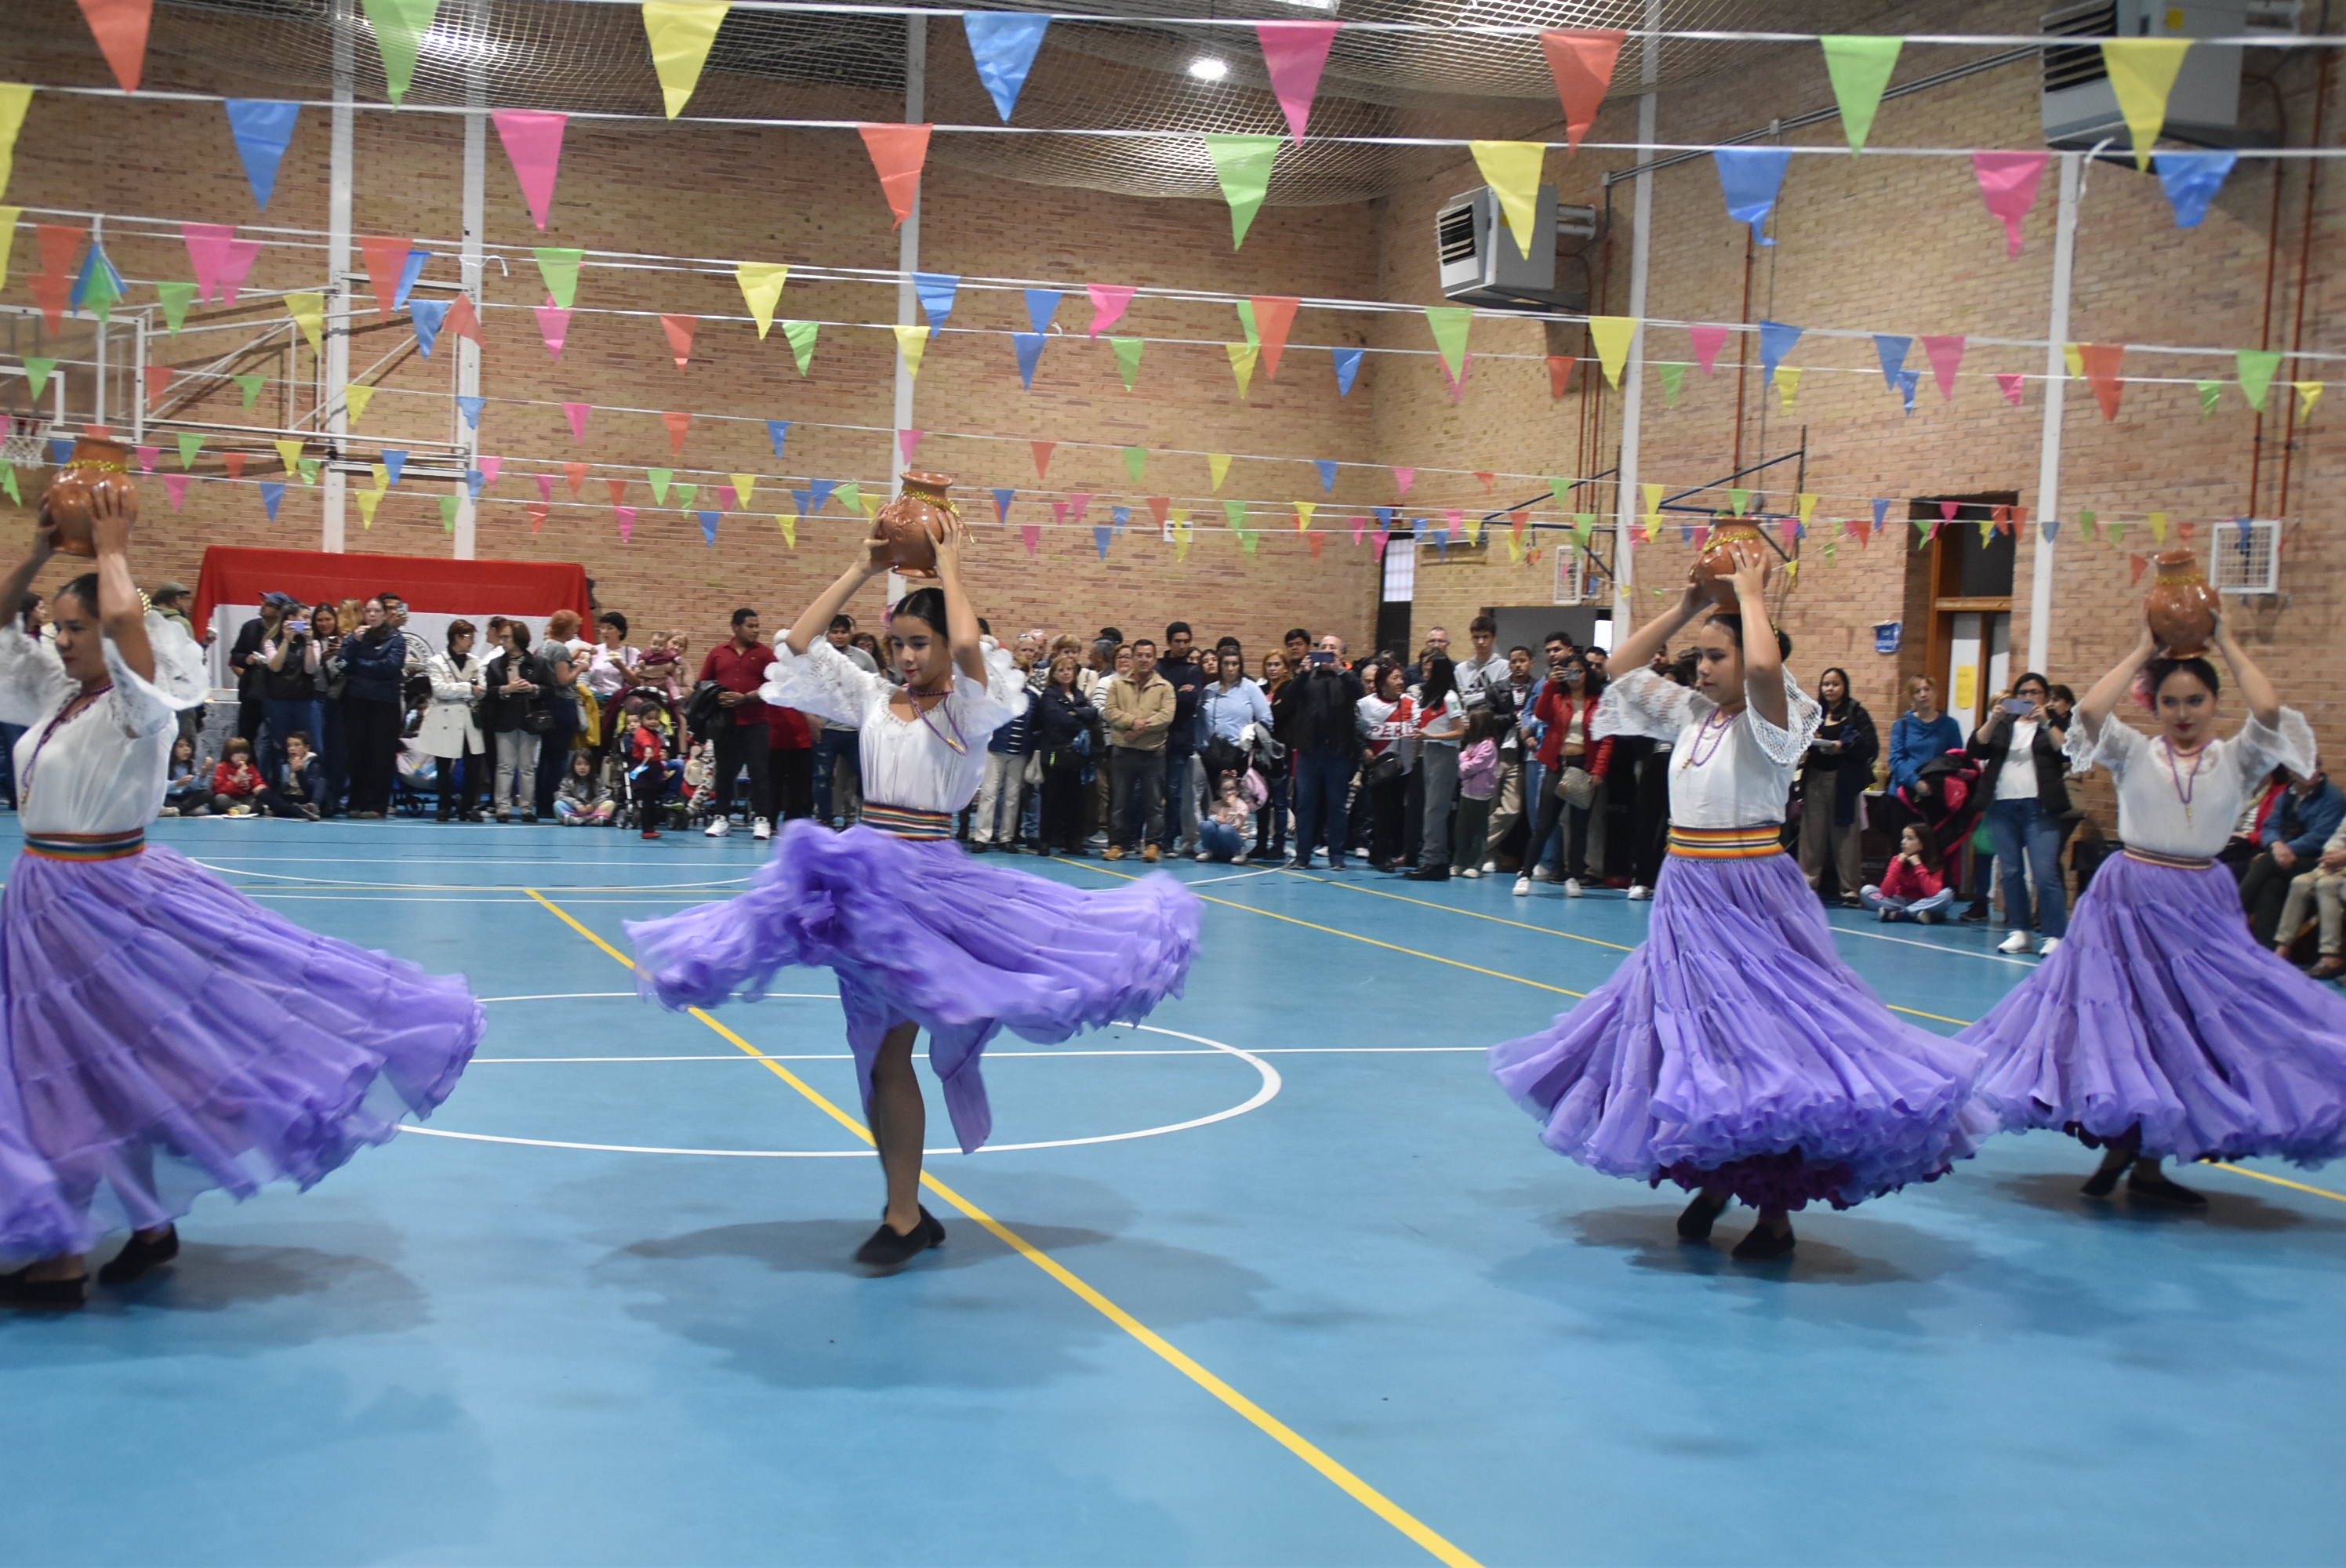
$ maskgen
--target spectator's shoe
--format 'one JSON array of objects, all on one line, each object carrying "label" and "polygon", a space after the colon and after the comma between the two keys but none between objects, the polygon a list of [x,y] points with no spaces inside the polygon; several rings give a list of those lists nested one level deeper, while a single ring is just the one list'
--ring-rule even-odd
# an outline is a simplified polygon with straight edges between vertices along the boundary
[{"label": "spectator's shoe", "polygon": [[2323,956],[2311,969],[2306,972],[2309,978],[2318,981],[2333,981],[2346,974],[2346,959],[2336,955]]},{"label": "spectator's shoe", "polygon": [[1472,866],[1455,869],[1455,874],[1465,879],[1474,880],[1479,879],[1484,874],[1481,867]]},{"label": "spectator's shoe", "polygon": [[770,820],[762,817],[753,819],[752,829],[753,840],[770,840],[773,836],[773,828]]},{"label": "spectator's shoe", "polygon": [[1331,872],[1342,872],[1348,869],[1348,863],[1344,860],[1331,856],[1328,868]]},{"label": "spectator's shoe", "polygon": [[2050,957],[2057,951],[2061,944],[2062,939],[2057,937],[2045,937],[2036,947],[2036,955],[2040,957]]},{"label": "spectator's shoe", "polygon": [[1157,863],[1160,859],[1160,850],[1158,845],[1150,844],[1144,847],[1142,853],[1142,858],[1146,863]]},{"label": "spectator's shoe", "polygon": [[1530,874],[1530,880],[1536,881],[1554,881],[1557,880],[1554,871],[1545,865],[1535,866]]},{"label": "spectator's shoe", "polygon": [[1996,948],[1997,952],[2009,954],[2027,954],[2035,944],[2029,932],[2015,928]]},{"label": "spectator's shoe", "polygon": [[519,820],[525,825],[535,825],[540,820],[536,812],[529,812],[522,815]]},{"label": "spectator's shoe", "polygon": [[1912,917],[1917,923],[1927,925],[1937,925],[1944,922],[1945,917],[1940,910],[1930,910],[1917,912]]},{"label": "spectator's shoe", "polygon": [[315,821],[321,820],[321,809],[315,803],[303,803],[300,809],[304,818],[309,820]]},{"label": "spectator's shoe", "polygon": [[721,838],[729,835],[731,830],[731,825],[729,818],[720,816],[714,819],[704,831],[705,835],[711,838]]},{"label": "spectator's shoe", "polygon": [[1522,897],[1528,896],[1533,891],[1533,877],[1526,875],[1518,877],[1514,885],[1512,891],[1514,896]]},{"label": "spectator's shoe", "polygon": [[127,1285],[176,1259],[179,1253],[179,1242],[175,1227],[167,1227],[159,1238],[146,1240],[134,1234],[117,1256],[100,1268],[97,1278],[100,1284],[109,1287]]},{"label": "spectator's shoe", "polygon": [[1585,891],[1578,878],[1566,877],[1563,885],[1566,895],[1569,898],[1579,898],[1585,896]]},{"label": "spectator's shoe", "polygon": [[1988,919],[1988,911],[1984,905],[1974,905],[1965,910],[1959,917],[1962,923],[1984,923]]},{"label": "spectator's shoe", "polygon": [[863,1268],[879,1272],[892,1272],[901,1268],[923,1251],[941,1245],[946,1237],[944,1227],[922,1206],[919,1221],[910,1233],[897,1233],[883,1221],[855,1254],[855,1261]]},{"label": "spectator's shoe", "polygon": [[1643,884],[1633,884],[1627,891],[1627,897],[1629,901],[1649,901],[1654,895],[1651,888]]},{"label": "spectator's shoe", "polygon": [[966,851],[973,854],[986,852],[990,848],[989,841],[973,838],[966,844]]},{"label": "spectator's shoe", "polygon": [[511,814],[507,811],[499,810],[493,815],[495,822],[501,825],[508,823],[512,820]]},{"label": "spectator's shoe", "polygon": [[1487,876],[1495,876],[1499,872],[1499,868],[1495,860],[1486,860],[1480,867],[1481,873]]},{"label": "spectator's shoe", "polygon": [[1119,860],[1124,858],[1127,852],[1122,845],[1110,843],[1104,851],[1104,858],[1110,860]]},{"label": "spectator's shoe", "polygon": [[363,810],[349,813],[352,820],[382,820],[384,813],[378,811]]},{"label": "spectator's shoe", "polygon": [[176,818],[179,814],[178,809],[167,805],[158,811],[158,818]]},{"label": "spectator's shoe", "polygon": [[647,827],[641,830],[640,837],[645,840],[657,840],[662,837],[661,831],[658,828]]},{"label": "spectator's shoe", "polygon": [[1288,871],[1311,871],[1311,857],[1308,855],[1300,855],[1281,862],[1280,869]]},{"label": "spectator's shoe", "polygon": [[1399,869],[1389,860],[1372,856],[1368,862],[1372,871],[1384,874],[1392,874]]},{"label": "spectator's shoe", "polygon": [[1434,881],[1449,880],[1451,873],[1448,865],[1420,866],[1404,873],[1404,880],[1423,881]]},{"label": "spectator's shoe", "polygon": [[1206,851],[1201,850],[1194,852],[1191,858],[1201,862],[1208,860],[1209,857]]},{"label": "spectator's shoe", "polygon": [[1251,858],[1250,853],[1242,850],[1233,859],[1232,863],[1236,865],[1245,865],[1250,863]]}]

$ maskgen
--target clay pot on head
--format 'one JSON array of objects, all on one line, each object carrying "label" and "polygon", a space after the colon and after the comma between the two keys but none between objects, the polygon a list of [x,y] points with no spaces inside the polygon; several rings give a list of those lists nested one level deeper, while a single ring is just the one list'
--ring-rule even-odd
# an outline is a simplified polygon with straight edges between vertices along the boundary
[{"label": "clay pot on head", "polygon": [[131,453],[124,445],[107,440],[86,436],[78,439],[67,462],[52,479],[43,498],[42,509],[55,524],[59,552],[86,558],[95,558],[93,501],[101,491],[111,490],[123,494],[135,504],[136,488],[130,477],[128,463]]},{"label": "clay pot on head", "polygon": [[2208,585],[2192,551],[2178,549],[2159,554],[2155,559],[2156,580],[2144,603],[2147,620],[2155,641],[2171,657],[2188,657],[2204,654],[2215,629],[2221,599],[2217,590]]},{"label": "clay pot on head", "polygon": [[957,515],[948,494],[953,476],[909,471],[900,475],[902,493],[876,514],[874,537],[885,538],[892,546],[892,568],[906,578],[935,579],[935,548],[950,520]]},{"label": "clay pot on head", "polygon": [[1739,614],[1740,603],[1732,580],[1737,565],[1733,545],[1746,540],[1766,548],[1766,540],[1756,524],[1737,518],[1716,525],[1705,548],[1692,568],[1691,578],[1721,614]]}]

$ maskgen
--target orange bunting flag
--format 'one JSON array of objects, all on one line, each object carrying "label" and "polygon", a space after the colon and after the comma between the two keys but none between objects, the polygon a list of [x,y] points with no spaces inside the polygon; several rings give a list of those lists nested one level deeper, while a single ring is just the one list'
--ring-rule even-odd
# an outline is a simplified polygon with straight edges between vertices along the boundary
[{"label": "orange bunting flag", "polygon": [[1627,33],[1617,29],[1558,29],[1543,30],[1540,37],[1566,116],[1568,151],[1575,151],[1596,117],[1607,91]]},{"label": "orange bunting flag", "polygon": [[379,317],[388,319],[394,313],[397,287],[409,253],[418,248],[413,239],[362,236],[359,241],[370,283],[376,300]]},{"label": "orange bunting flag", "polygon": [[865,124],[858,127],[899,227],[913,211],[918,198],[919,184],[933,127],[924,124]]},{"label": "orange bunting flag", "polygon": [[93,36],[122,90],[134,93],[139,88],[154,0],[79,0],[80,8]]},{"label": "orange bunting flag", "polygon": [[468,339],[477,345],[484,344],[482,325],[471,298],[468,294],[459,292],[453,300],[444,322],[443,331]]},{"label": "orange bunting flag", "polygon": [[662,412],[661,417],[669,433],[672,452],[680,453],[692,415],[688,412],[668,411]]},{"label": "orange bunting flag", "polygon": [[697,327],[697,317],[688,314],[662,313],[660,319],[674,362],[680,371],[687,368]]},{"label": "orange bunting flag", "polygon": [[1030,441],[1030,446],[1038,481],[1046,479],[1048,467],[1056,443],[1048,441]]},{"label": "orange bunting flag", "polygon": [[1274,380],[1300,300],[1297,297],[1254,296],[1250,299],[1260,340],[1260,353],[1261,366],[1267,377]]},{"label": "orange bunting flag", "polygon": [[2115,421],[2118,411],[2122,392],[2119,371],[2125,349],[2123,344],[2082,343],[2077,346],[2083,373],[2092,388],[2106,421]]}]

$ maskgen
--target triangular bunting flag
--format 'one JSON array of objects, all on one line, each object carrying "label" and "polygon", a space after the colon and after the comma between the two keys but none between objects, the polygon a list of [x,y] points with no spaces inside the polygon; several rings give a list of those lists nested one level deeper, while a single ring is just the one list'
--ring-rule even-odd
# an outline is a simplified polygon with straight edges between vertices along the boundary
[{"label": "triangular bunting flag", "polygon": [[2078,344],[2080,361],[2085,377],[2092,387],[2106,421],[2115,421],[2123,392],[2119,373],[2124,350],[2124,344]]},{"label": "triangular bunting flag", "polygon": [[1637,317],[1593,316],[1587,320],[1588,334],[1608,383],[1617,389],[1619,385],[1621,374],[1640,323]]},{"label": "triangular bunting flag", "polygon": [[2034,205],[2050,154],[2044,152],[1981,151],[1972,154],[1975,176],[1986,209],[2002,222],[2006,231],[2008,259],[2018,255],[2023,246],[2022,220]]},{"label": "triangular bunting flag", "polygon": [[1546,148],[1545,143],[1474,140],[1468,143],[1481,175],[1497,198],[1507,226],[1523,258],[1529,260],[1536,222],[1540,185]]},{"label": "triangular bunting flag", "polygon": [[1056,443],[1037,440],[1029,442],[1030,449],[1038,481],[1047,480],[1047,471]]},{"label": "triangular bunting flag", "polygon": [[655,467],[647,469],[647,479],[653,492],[656,503],[664,504],[674,483],[674,471],[667,468]]},{"label": "triangular bunting flag", "polygon": [[1341,25],[1338,21],[1294,21],[1257,22],[1258,38],[1271,87],[1297,146],[1303,140],[1312,102],[1331,45]]},{"label": "triangular bunting flag", "polygon": [[1250,301],[1260,337],[1261,361],[1267,378],[1274,379],[1300,300],[1297,297],[1253,296]]},{"label": "triangular bunting flag", "polygon": [[954,305],[961,279],[958,275],[915,271],[913,275],[915,292],[927,321],[932,327],[943,326],[949,318]]},{"label": "triangular bunting flag", "polygon": [[1122,318],[1136,292],[1134,287],[1095,283],[1086,285],[1094,313],[1087,335],[1096,337],[1104,330]]},{"label": "triangular bunting flag", "polygon": [[932,330],[929,326],[896,324],[892,330],[908,376],[917,378]]},{"label": "triangular bunting flag", "polygon": [[1228,359],[1238,385],[1239,398],[1243,401],[1247,395],[1260,351],[1255,345],[1243,343],[1229,343],[1225,345]]},{"label": "triangular bunting flag", "polygon": [[503,108],[491,111],[490,117],[512,166],[536,228],[546,229],[559,163],[566,115],[556,111]]},{"label": "triangular bunting flag", "polygon": [[2131,135],[2137,170],[2148,170],[2151,150],[2163,127],[2168,99],[2191,41],[2187,37],[2107,37],[2100,44],[2107,76]]},{"label": "triangular bunting flag", "polygon": [[565,402],[562,405],[564,413],[572,432],[575,440],[584,442],[586,422],[590,405],[582,402]]},{"label": "triangular bunting flag", "polygon": [[1781,359],[1797,343],[1804,330],[1799,326],[1764,320],[1759,325],[1760,351],[1763,367],[1763,383],[1773,385]]},{"label": "triangular bunting flag", "polygon": [[1922,339],[1935,381],[1943,401],[1951,401],[1954,395],[1956,378],[1965,352],[1967,339],[1962,334],[1926,335]]},{"label": "triangular bunting flag", "polygon": [[1430,306],[1423,308],[1428,323],[1439,349],[1444,367],[1454,381],[1462,374],[1466,359],[1467,344],[1474,311],[1471,307],[1451,306]]},{"label": "triangular bunting flag", "polygon": [[1766,219],[1776,203],[1790,156],[1790,148],[1776,147],[1729,147],[1715,148],[1712,153],[1729,217],[1749,225],[1754,243],[1764,246],[1775,243],[1765,232]]},{"label": "triangular bunting flag", "polygon": [[734,269],[737,282],[756,325],[760,340],[763,341],[769,332],[790,269],[787,264],[751,262],[741,262]]},{"label": "triangular bunting flag", "polygon": [[1225,482],[1232,459],[1229,453],[1210,453],[1207,454],[1209,472],[1210,489],[1218,493]]},{"label": "triangular bunting flag", "polygon": [[687,368],[697,327],[697,316],[662,313],[660,319],[670,353],[678,369]]},{"label": "triangular bunting flag", "polygon": [[1130,482],[1137,486],[1141,481],[1147,459],[1147,450],[1139,446],[1128,445],[1122,448],[1122,457]]},{"label": "triangular bunting flag", "polygon": [[859,130],[899,227],[913,209],[918,200],[919,184],[933,127],[927,124],[861,124]]},{"label": "triangular bunting flag", "polygon": [[[168,331],[175,336],[183,327],[187,313],[196,296],[197,286],[191,282],[170,280],[157,283],[156,289],[163,309]],[[0,236],[0,285],[5,285],[5,236]],[[9,214],[9,209],[0,209],[0,224],[13,229],[14,219]]]},{"label": "triangular bunting flag", "polygon": [[2017,407],[2023,400],[2025,375],[2019,372],[1997,372],[1994,377],[2007,402]]},{"label": "triangular bunting flag", "polygon": [[1277,137],[1209,133],[1203,137],[1222,193],[1231,213],[1234,250],[1239,247],[1264,199],[1280,141]]},{"label": "triangular bunting flag", "polygon": [[1340,397],[1348,396],[1353,385],[1364,354],[1364,350],[1360,348],[1333,348],[1331,351]]},{"label": "triangular bunting flag", "polygon": [[345,386],[345,403],[348,423],[354,424],[363,419],[373,397],[379,389],[373,383],[352,382]]},{"label": "triangular bunting flag", "polygon": [[439,0],[360,0],[375,38],[385,82],[387,96],[395,106],[401,103],[411,84],[422,40],[432,26]]},{"label": "triangular bunting flag", "polygon": [[574,303],[585,252],[581,249],[541,247],[534,249],[533,255],[544,285],[554,305],[568,310]]},{"label": "triangular bunting flag", "polygon": [[1853,153],[1864,148],[1879,107],[1899,56],[1902,40],[1894,36],[1826,36],[1819,38],[1848,144]]},{"label": "triangular bunting flag", "polygon": [[2280,351],[2240,350],[2236,351],[2236,373],[2240,389],[2252,409],[2260,413],[2264,411],[2269,389],[2283,356]]},{"label": "triangular bunting flag", "polygon": [[1877,351],[1877,358],[1887,386],[1893,392],[1897,390],[1898,376],[1912,344],[1912,337],[1877,332],[1872,339]]},{"label": "triangular bunting flag", "polygon": [[781,323],[791,350],[798,372],[802,377],[809,374],[820,324],[811,321],[786,321]]},{"label": "triangular bunting flag", "polygon": [[233,138],[258,208],[265,209],[271,197],[280,165],[298,119],[301,106],[295,102],[230,98],[223,100]]},{"label": "triangular bunting flag", "polygon": [[1614,29],[1556,29],[1544,30],[1539,36],[1566,117],[1568,152],[1576,150],[1595,120],[1607,91],[1627,33]]},{"label": "triangular bunting flag", "polygon": [[1108,340],[1118,368],[1120,376],[1127,393],[1134,389],[1145,341],[1139,338],[1112,337]]},{"label": "triangular bunting flag", "polygon": [[1723,325],[1705,324],[1692,324],[1687,330],[1698,364],[1706,377],[1715,374],[1717,358],[1731,330]]},{"label": "triangular bunting flag", "polygon": [[1050,21],[1047,15],[1019,13],[964,11],[962,15],[967,43],[982,84],[992,99],[1003,122],[1009,122]]},{"label": "triangular bunting flag", "polygon": [[2229,149],[2207,151],[2157,153],[2153,159],[2164,193],[2169,202],[2178,227],[2197,228],[2237,161],[2239,154]]},{"label": "triangular bunting flag", "polygon": [[1013,332],[1014,350],[1023,386],[1031,391],[1032,381],[1046,341],[1046,334],[1039,332]]},{"label": "triangular bunting flag", "polygon": [[644,0],[642,18],[668,118],[678,116],[692,97],[717,35],[730,8],[729,0]]},{"label": "triangular bunting flag", "polygon": [[557,306],[548,304],[532,307],[537,321],[543,341],[551,357],[560,359],[566,339],[566,329],[573,311]]}]

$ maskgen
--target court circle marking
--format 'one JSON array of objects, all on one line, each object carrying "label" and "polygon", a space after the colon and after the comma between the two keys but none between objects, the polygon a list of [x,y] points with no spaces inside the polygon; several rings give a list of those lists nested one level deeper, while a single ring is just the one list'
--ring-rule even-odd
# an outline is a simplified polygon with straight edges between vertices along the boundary
[{"label": "court circle marking", "polygon": [[[1260,1108],[1280,1094],[1284,1082],[1273,1065],[1248,1051],[1197,1034],[1146,1023],[1122,1023],[1115,1025],[1190,1042],[1235,1057],[1253,1067],[1261,1079],[1254,1094],[1245,1101],[1212,1114],[1173,1124],[1118,1133],[1014,1144],[989,1144],[974,1152],[979,1154],[1020,1152],[1117,1143],[1192,1130],[1235,1118]],[[709,1157],[773,1158],[872,1158],[874,1153],[868,1147],[820,1151],[708,1149],[615,1145],[469,1133],[411,1124],[401,1126],[401,1134],[511,1145],[598,1152]],[[776,999],[836,1000],[835,994],[769,993]],[[482,999],[486,1002],[569,999],[563,995],[537,995]],[[923,1150],[925,1155],[943,1156],[962,1153],[956,1145]],[[576,993],[581,997],[626,993]],[[759,1059],[744,1054],[744,1062]]]}]

